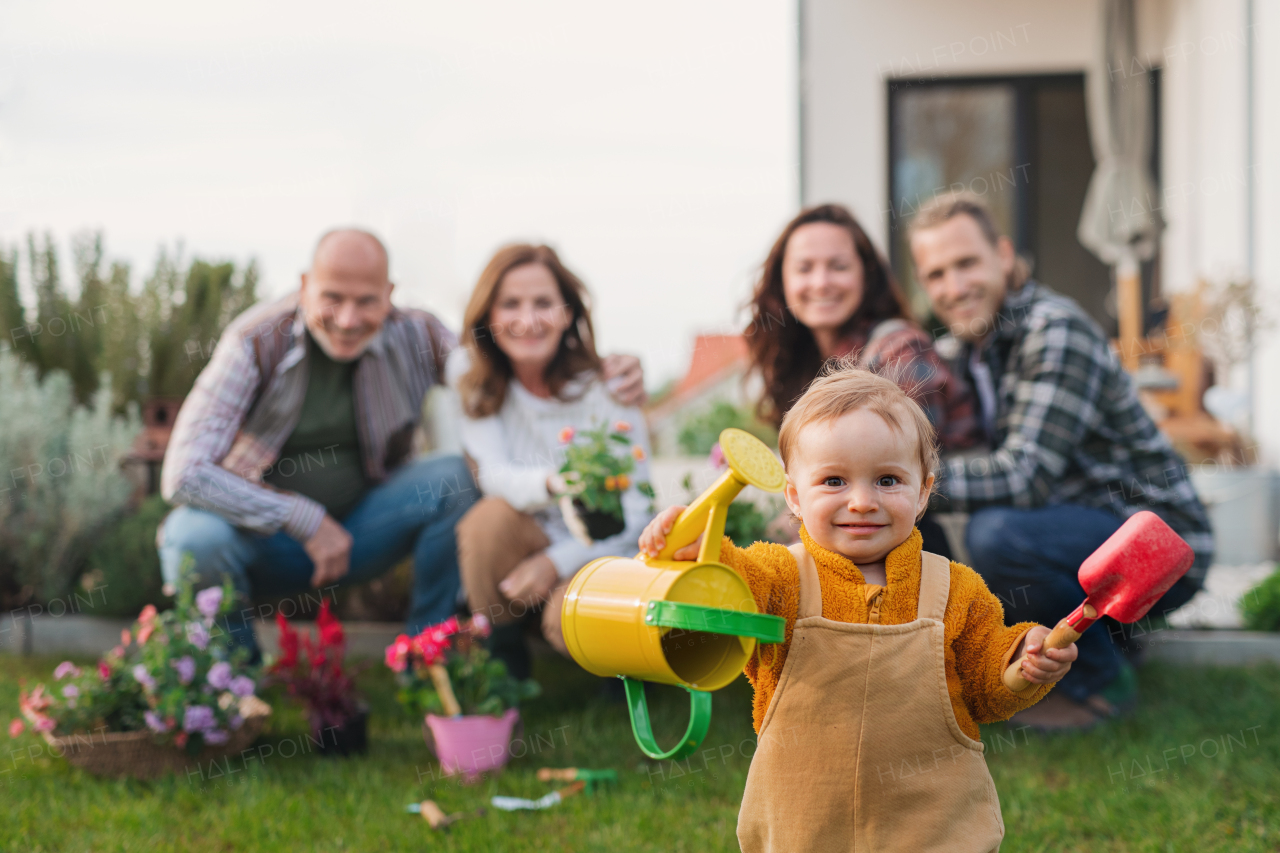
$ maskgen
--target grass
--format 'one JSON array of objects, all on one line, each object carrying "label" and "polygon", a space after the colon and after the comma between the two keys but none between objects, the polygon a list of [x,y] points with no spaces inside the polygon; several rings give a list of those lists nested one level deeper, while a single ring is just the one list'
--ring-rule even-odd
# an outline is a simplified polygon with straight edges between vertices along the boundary
[{"label": "grass", "polygon": [[[525,709],[524,753],[504,773],[470,788],[439,777],[416,724],[395,706],[389,673],[375,665],[361,678],[373,705],[370,754],[358,759],[325,759],[311,753],[282,757],[306,730],[301,714],[275,697],[276,714],[260,745],[271,744],[275,753],[228,778],[172,777],[149,783],[97,780],[47,754],[30,734],[8,744],[0,759],[0,850],[47,851],[241,850],[306,851],[433,849],[448,851],[542,850],[573,851],[608,850],[695,851],[736,850],[736,816],[754,741],[750,725],[749,688],[741,679],[717,694],[707,751],[681,764],[647,762],[631,740],[625,709],[598,696],[601,681],[558,659],[539,659],[537,674],[547,691]],[[1280,843],[1280,672],[1274,668],[1189,670],[1151,665],[1140,672],[1144,701],[1135,716],[1087,734],[1046,738],[993,726],[984,731],[990,767],[1001,797],[1007,834],[1002,851],[1161,852],[1172,851],[1279,851]],[[404,813],[404,805],[431,797],[448,812],[477,809],[495,794],[537,797],[552,789],[534,778],[541,766],[613,767],[621,778],[614,791],[573,798],[546,812],[496,812],[456,823],[447,834],[432,834],[422,819]],[[15,714],[19,679],[47,680],[56,659],[0,657],[0,722]],[[650,688],[659,741],[671,742],[685,722],[682,693]]]}]

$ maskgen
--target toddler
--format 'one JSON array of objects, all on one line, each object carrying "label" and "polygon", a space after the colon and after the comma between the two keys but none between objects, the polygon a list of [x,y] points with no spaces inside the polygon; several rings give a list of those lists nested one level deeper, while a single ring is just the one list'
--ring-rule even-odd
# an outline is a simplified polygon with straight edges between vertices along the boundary
[{"label": "toddler", "polygon": [[[778,444],[787,474],[785,499],[801,523],[800,542],[789,547],[760,542],[741,550],[725,539],[720,559],[747,580],[760,611],[786,618],[784,643],[758,646],[745,671],[754,688],[753,718],[758,740],[741,806],[737,832],[743,851],[998,851],[1004,832],[997,796],[984,759],[978,724],[1003,720],[1040,700],[1076,659],[1076,648],[1041,649],[1050,629],[1027,622],[1006,628],[1002,606],[974,570],[921,550],[921,536],[913,525],[926,509],[938,462],[933,429],[920,407],[891,380],[859,369],[841,369],[816,379],[782,421]],[[639,540],[643,552],[656,556],[682,507],[674,506],[654,518]],[[1021,673],[1037,687],[1019,696],[1003,685],[1002,673],[1026,651]],[[696,542],[676,552],[675,559],[696,559]]]}]

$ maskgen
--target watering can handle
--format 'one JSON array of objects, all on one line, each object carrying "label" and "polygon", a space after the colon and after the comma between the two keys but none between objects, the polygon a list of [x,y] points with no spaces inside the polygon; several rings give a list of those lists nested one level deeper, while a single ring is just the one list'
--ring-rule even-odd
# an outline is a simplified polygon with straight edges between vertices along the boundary
[{"label": "watering can handle", "polygon": [[686,687],[690,695],[690,718],[686,731],[677,745],[666,751],[661,750],[654,737],[646,701],[643,682],[622,675],[634,737],[644,754],[653,760],[680,759],[693,753],[704,740],[709,728],[711,716],[711,696],[709,692]]},{"label": "watering can handle", "polygon": [[782,643],[785,639],[785,619],[775,615],[716,608],[682,602],[657,600],[650,601],[646,608],[645,619],[646,624],[686,630],[753,638],[763,643]]}]

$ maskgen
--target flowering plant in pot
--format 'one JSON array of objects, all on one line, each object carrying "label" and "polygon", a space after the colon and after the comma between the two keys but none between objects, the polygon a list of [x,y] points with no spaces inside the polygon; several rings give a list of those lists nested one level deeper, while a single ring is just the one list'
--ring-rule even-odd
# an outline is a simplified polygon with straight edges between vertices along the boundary
[{"label": "flowering plant in pot", "polygon": [[446,775],[461,773],[471,782],[483,771],[503,767],[509,757],[508,747],[518,720],[518,703],[540,694],[540,686],[533,680],[520,681],[510,676],[504,663],[491,658],[482,641],[490,632],[488,620],[479,613],[463,624],[455,616],[412,637],[401,635],[386,650],[386,665],[394,671],[400,688],[397,698],[412,715],[424,715],[424,739],[439,759]]},{"label": "flowering plant in pot", "polygon": [[[244,749],[251,743],[271,709],[257,697],[256,670],[247,664],[248,652],[234,646],[229,634],[216,621],[233,607],[230,585],[194,592],[190,583],[184,580],[173,609],[162,613],[152,605],[145,606],[132,628],[122,631],[121,643],[101,657],[95,666],[83,669],[66,660],[53,671],[56,686],[49,691],[44,684],[20,693],[20,710],[26,721],[74,764],[103,775],[151,778],[169,769],[181,770],[192,756],[213,757]],[[25,724],[15,719],[9,733],[20,734]]]},{"label": "flowering plant in pot", "polygon": [[326,599],[322,603],[317,619],[318,639],[314,641],[310,632],[299,634],[282,613],[276,612],[281,656],[267,668],[270,683],[283,685],[289,694],[304,703],[313,738],[318,744],[317,751],[326,755],[346,755],[367,752],[367,732],[368,706],[355,687],[354,672],[345,666],[345,634],[339,620],[331,613],[330,602]]},{"label": "flowering plant in pot", "polygon": [[[564,462],[559,470],[566,486],[560,500],[560,509],[571,532],[586,544],[616,535],[626,529],[621,496],[633,485],[632,476],[636,463],[645,460],[644,447],[634,444],[628,434],[632,427],[625,421],[617,421],[611,426],[602,424],[594,429],[578,431],[566,426],[560,433],[561,443],[567,445]],[[652,502],[655,494],[649,481],[634,482],[635,487]]]}]

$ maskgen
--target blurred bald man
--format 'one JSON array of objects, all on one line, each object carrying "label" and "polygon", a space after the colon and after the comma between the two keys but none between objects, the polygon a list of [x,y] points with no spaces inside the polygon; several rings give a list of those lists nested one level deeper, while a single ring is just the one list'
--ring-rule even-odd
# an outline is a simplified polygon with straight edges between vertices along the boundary
[{"label": "blurred bald man", "polygon": [[[460,586],[453,527],[479,495],[464,459],[449,454],[414,459],[413,440],[427,391],[442,378],[445,359],[457,339],[432,313],[393,306],[388,254],[378,237],[360,229],[338,229],[322,235],[299,290],[272,303],[252,307],[229,325],[178,414],[163,466],[161,494],[177,507],[163,523],[159,538],[165,581],[175,584],[189,562],[198,588],[232,580],[244,608],[230,617],[226,628],[257,657],[250,618],[252,597],[282,595],[368,581],[412,554],[414,578],[407,628],[412,634],[453,614]],[[615,356],[606,363],[606,373],[618,377],[619,396],[632,401],[643,397],[643,378],[636,358]]]}]

